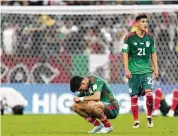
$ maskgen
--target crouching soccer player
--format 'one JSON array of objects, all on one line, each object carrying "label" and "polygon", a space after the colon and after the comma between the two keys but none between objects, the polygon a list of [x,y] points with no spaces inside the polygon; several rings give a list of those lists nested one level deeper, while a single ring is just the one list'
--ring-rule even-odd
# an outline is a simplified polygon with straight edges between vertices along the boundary
[{"label": "crouching soccer player", "polygon": [[11,110],[12,114],[17,115],[22,115],[24,110],[24,109],[28,104],[27,100],[21,95],[23,94],[21,94],[13,88],[7,87],[4,87],[0,88],[0,105],[1,115],[5,114],[4,113],[4,109],[7,108],[9,108]]},{"label": "crouching soccer player", "polygon": [[72,92],[74,92],[78,91],[78,96],[74,98],[73,110],[79,115],[95,126],[93,130],[92,130],[87,133],[107,133],[113,130],[113,126],[111,124],[108,119],[114,119],[118,116],[119,112],[119,107],[118,102],[114,96],[110,87],[104,80],[99,77],[95,76],[92,76],[84,78],[79,76],[73,76],[70,82],[70,88]]},{"label": "crouching soccer player", "polygon": [[163,92],[161,88],[159,88],[155,90],[154,108],[153,116],[156,116],[161,115],[161,112],[163,116],[167,116],[171,117],[178,116],[178,89],[174,89],[172,93],[173,93],[172,105],[170,107],[167,103],[164,97],[164,96]]}]

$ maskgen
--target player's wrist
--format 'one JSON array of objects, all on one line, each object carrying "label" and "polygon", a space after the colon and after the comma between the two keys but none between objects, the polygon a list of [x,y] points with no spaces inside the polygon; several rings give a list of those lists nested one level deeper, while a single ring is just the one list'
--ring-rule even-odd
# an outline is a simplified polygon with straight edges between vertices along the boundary
[{"label": "player's wrist", "polygon": [[80,97],[80,102],[83,102],[84,101],[84,97]]}]

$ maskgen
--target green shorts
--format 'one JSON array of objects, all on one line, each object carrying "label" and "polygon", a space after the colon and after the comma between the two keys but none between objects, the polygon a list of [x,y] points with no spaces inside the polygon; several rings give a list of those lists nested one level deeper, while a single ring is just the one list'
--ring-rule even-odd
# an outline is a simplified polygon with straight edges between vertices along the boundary
[{"label": "green shorts", "polygon": [[103,102],[105,110],[104,108],[104,112],[108,119],[114,119],[118,116],[119,112],[119,105],[114,105],[110,103],[104,102]]},{"label": "green shorts", "polygon": [[129,84],[128,82],[129,86],[129,90],[130,96],[138,95],[141,96],[139,95],[144,95],[144,90],[148,89],[152,90],[153,88],[152,77],[152,73],[147,73],[143,74],[133,74],[131,78],[130,80],[129,78]]}]

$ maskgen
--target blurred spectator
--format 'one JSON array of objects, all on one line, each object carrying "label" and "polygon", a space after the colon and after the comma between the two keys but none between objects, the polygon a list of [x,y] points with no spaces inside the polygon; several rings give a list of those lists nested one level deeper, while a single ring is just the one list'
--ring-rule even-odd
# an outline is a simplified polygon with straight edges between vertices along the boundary
[{"label": "blurred spectator", "polygon": [[95,54],[104,54],[106,53],[106,49],[104,48],[107,48],[103,45],[102,44],[99,39],[98,34],[99,33],[97,29],[90,28],[90,30],[89,28],[86,32],[86,36],[85,34],[84,38],[86,42],[86,48],[85,52],[89,53],[90,55],[90,53]]},{"label": "blurred spectator", "polygon": [[1,0],[1,5],[5,5],[14,6],[28,6],[28,0]]},{"label": "blurred spectator", "polygon": [[24,108],[28,105],[28,101],[22,96],[22,94],[13,88],[7,87],[3,87],[1,88],[0,89],[0,106],[1,114],[4,114],[4,110],[8,108],[10,108],[10,113],[20,115],[24,114],[23,113]]},{"label": "blurred spectator", "polygon": [[22,6],[28,6],[26,5],[32,6],[36,6],[49,5],[53,6],[54,5],[142,5],[159,4],[178,4],[178,1],[173,1],[149,0],[144,1],[140,0],[135,1],[135,0],[128,1],[128,0],[96,0],[19,0],[1,0],[1,5],[5,5]]}]

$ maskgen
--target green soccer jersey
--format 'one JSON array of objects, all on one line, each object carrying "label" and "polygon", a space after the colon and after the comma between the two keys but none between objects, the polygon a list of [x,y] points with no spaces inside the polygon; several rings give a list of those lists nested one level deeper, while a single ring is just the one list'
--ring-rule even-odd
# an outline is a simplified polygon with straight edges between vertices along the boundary
[{"label": "green soccer jersey", "polygon": [[100,100],[104,102],[108,102],[109,103],[118,105],[118,102],[114,96],[113,92],[112,92],[111,88],[106,82],[106,81],[99,77],[95,76],[90,76],[89,79],[89,91],[87,92],[81,92],[77,95],[80,97],[84,96],[88,96],[92,95],[96,92],[100,92],[101,93],[101,97]]},{"label": "green soccer jersey", "polygon": [[124,41],[124,45],[122,49],[122,52],[128,53],[128,65],[129,69],[132,74],[142,74],[152,72],[151,67],[150,59],[150,55],[155,52],[156,52],[154,40],[153,36],[149,33],[145,33],[145,34],[142,38],[137,35],[136,32],[132,32],[127,35]]}]

